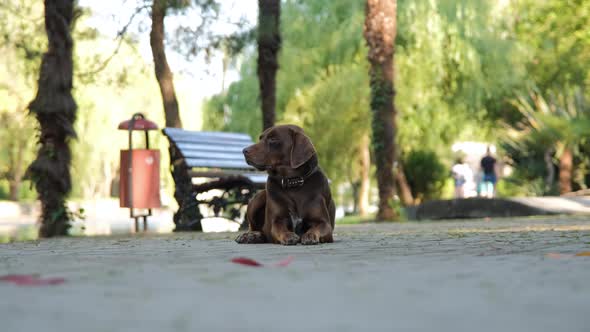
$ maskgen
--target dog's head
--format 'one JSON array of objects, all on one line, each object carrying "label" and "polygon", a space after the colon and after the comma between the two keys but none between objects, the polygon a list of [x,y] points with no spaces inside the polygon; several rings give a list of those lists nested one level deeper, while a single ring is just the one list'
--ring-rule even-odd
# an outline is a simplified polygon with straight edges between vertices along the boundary
[{"label": "dog's head", "polygon": [[281,125],[269,128],[262,133],[259,138],[259,142],[248,147],[243,150],[246,162],[259,170],[276,171],[287,168],[290,169],[295,169],[301,166],[311,159],[317,153],[311,141],[300,127],[293,125]]}]

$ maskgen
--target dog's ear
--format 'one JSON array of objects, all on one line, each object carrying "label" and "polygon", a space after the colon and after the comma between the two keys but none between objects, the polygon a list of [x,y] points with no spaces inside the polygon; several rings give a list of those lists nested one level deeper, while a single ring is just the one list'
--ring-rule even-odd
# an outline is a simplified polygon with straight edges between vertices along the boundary
[{"label": "dog's ear", "polygon": [[290,163],[292,168],[297,168],[301,166],[313,157],[317,153],[310,139],[301,131],[297,131],[293,130],[293,144],[291,148],[291,154]]}]

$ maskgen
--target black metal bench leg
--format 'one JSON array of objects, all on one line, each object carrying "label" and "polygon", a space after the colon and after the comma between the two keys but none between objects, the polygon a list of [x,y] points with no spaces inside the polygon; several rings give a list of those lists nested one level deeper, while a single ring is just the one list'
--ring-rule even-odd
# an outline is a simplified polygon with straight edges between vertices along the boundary
[{"label": "black metal bench leg", "polygon": [[202,217],[197,206],[191,207],[193,204],[194,198],[192,194],[192,180],[188,173],[189,170],[181,156],[172,145],[169,149],[170,158],[173,162],[171,164],[171,172],[175,185],[175,190],[174,197],[178,204],[179,208],[175,213],[173,219],[176,226],[174,231],[202,231],[201,222]]},{"label": "black metal bench leg", "polygon": [[195,195],[191,193],[189,196],[184,199],[182,204],[177,212],[178,216],[178,221],[174,230],[175,232],[182,231],[202,231],[201,219],[204,218],[200,212],[197,201]]}]

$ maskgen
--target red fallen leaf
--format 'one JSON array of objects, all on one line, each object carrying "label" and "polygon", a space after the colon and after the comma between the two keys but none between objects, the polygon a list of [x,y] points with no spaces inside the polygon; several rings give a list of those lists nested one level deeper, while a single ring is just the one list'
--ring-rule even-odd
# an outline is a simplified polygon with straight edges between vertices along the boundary
[{"label": "red fallen leaf", "polygon": [[64,278],[46,278],[42,279],[33,279],[15,283],[16,285],[25,286],[34,286],[53,285],[57,285],[62,284],[66,281],[65,280]]},{"label": "red fallen leaf", "polygon": [[23,286],[31,286],[52,285],[56,285],[61,284],[65,282],[65,278],[40,278],[35,275],[7,275],[0,277],[0,281],[10,282],[16,285]]},{"label": "red fallen leaf", "polygon": [[286,259],[282,260],[275,264],[275,266],[284,267],[288,266],[293,260],[295,258],[292,256],[288,256]]},{"label": "red fallen leaf", "polygon": [[0,281],[14,282],[15,283],[26,281],[36,278],[38,277],[34,275],[6,275],[0,277]]},{"label": "red fallen leaf", "polygon": [[[260,267],[265,266],[259,262],[249,258],[243,257],[237,257],[239,258],[234,258],[230,261],[237,264],[256,267]],[[288,256],[287,258],[282,260],[272,266],[281,267],[285,267],[289,265],[292,262],[293,258],[292,256]]]},{"label": "red fallen leaf", "polygon": [[237,257],[239,258],[234,258],[230,261],[237,264],[259,267],[264,265],[252,259],[243,257]]}]

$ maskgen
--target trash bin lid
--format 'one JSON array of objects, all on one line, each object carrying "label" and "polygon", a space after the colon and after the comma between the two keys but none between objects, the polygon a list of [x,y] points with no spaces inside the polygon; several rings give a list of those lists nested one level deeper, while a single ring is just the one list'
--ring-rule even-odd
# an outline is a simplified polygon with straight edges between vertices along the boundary
[{"label": "trash bin lid", "polygon": [[[134,121],[133,129],[132,127],[131,130],[154,130],[158,129],[158,126],[153,122],[146,119],[139,118]],[[121,122],[118,127],[118,129],[125,130],[130,130],[129,125],[130,127],[131,120],[128,120]]]}]

